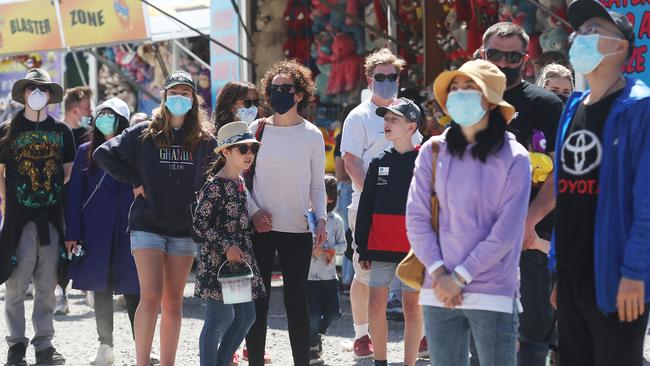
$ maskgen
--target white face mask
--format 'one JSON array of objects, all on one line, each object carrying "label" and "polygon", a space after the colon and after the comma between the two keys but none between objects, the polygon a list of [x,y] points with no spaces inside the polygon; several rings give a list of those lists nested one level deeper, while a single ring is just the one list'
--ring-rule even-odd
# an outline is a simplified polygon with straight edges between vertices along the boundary
[{"label": "white face mask", "polygon": [[46,105],[48,101],[48,94],[40,91],[39,89],[35,89],[29,96],[27,102],[30,108],[35,111],[39,111],[43,109]]},{"label": "white face mask", "polygon": [[238,119],[247,123],[250,125],[257,117],[258,112],[258,108],[254,105],[249,108],[237,108],[237,116],[236,116]]}]

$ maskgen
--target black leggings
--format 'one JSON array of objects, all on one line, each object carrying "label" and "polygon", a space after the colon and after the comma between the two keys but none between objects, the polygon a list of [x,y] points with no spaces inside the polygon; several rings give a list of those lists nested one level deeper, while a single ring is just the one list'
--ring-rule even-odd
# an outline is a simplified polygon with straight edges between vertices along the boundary
[{"label": "black leggings", "polygon": [[[100,344],[105,344],[113,347],[113,294],[111,290],[106,292],[95,292],[95,301],[94,306],[95,310],[96,324]],[[133,336],[135,312],[139,304],[140,294],[124,294]]]},{"label": "black leggings", "polygon": [[249,366],[263,366],[267,327],[267,319],[271,288],[272,265],[277,251],[280,263],[284,284],[284,302],[287,315],[289,335],[294,363],[295,366],[309,366],[309,353],[310,321],[307,302],[307,282],[312,253],[313,241],[311,233],[286,233],[273,231],[266,233],[253,235],[253,247],[257,263],[267,291],[267,296],[255,301],[256,309],[256,320],[246,338]]}]

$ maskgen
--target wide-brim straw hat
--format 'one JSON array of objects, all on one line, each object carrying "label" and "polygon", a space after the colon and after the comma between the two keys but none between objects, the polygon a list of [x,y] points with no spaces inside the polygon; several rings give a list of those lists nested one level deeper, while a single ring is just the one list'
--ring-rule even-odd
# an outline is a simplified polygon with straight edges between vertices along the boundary
[{"label": "wide-brim straw hat", "polygon": [[24,78],[15,82],[12,88],[12,99],[17,102],[25,105],[24,92],[26,86],[32,84],[47,86],[50,92],[50,96],[48,104],[56,104],[61,102],[63,97],[63,88],[58,84],[52,81],[50,75],[44,70],[36,68],[28,70]]},{"label": "wide-brim straw hat", "polygon": [[255,137],[251,131],[250,128],[246,122],[238,121],[226,124],[219,129],[217,139],[218,145],[214,150],[215,153],[219,153],[226,148],[234,145],[246,143],[252,143],[261,144]]},{"label": "wide-brim straw hat", "polygon": [[447,71],[440,73],[434,82],[433,89],[436,100],[442,108],[445,113],[448,114],[446,104],[449,92],[449,88],[455,77],[462,75],[466,76],[473,80],[481,90],[483,95],[489,103],[497,105],[501,112],[507,123],[510,123],[514,116],[516,109],[502,98],[506,88],[506,76],[502,73],[496,65],[484,60],[473,60],[465,63],[458,70],[452,71]]}]

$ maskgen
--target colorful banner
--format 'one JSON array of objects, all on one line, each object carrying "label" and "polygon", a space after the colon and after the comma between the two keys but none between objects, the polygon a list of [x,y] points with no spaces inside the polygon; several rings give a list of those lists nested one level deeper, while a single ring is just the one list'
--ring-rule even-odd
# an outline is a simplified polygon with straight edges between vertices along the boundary
[{"label": "colorful banner", "polygon": [[611,10],[625,14],[634,26],[635,34],[635,43],[634,48],[629,60],[624,69],[624,74],[641,79],[650,86],[650,5],[645,0],[600,0],[603,5]]},{"label": "colorful banner", "polygon": [[[222,43],[235,51],[240,52],[240,34],[237,14],[233,10],[232,4],[228,1],[218,0],[212,0],[211,5],[211,37],[218,40]],[[218,93],[225,84],[230,81],[241,79],[240,62],[240,58],[212,42],[210,42],[210,46],[211,82],[213,105]]]},{"label": "colorful banner", "polygon": [[[63,85],[63,55],[59,52],[39,52],[20,56],[4,58],[0,64],[0,123],[1,123],[13,117],[15,113],[24,108],[24,106],[12,100],[12,89],[15,82],[23,78],[29,68],[37,67],[46,70],[50,75],[53,81]],[[56,118],[61,118],[61,104],[48,105],[48,114]]]},{"label": "colorful banner", "polygon": [[146,39],[148,35],[142,2],[138,0],[96,0],[90,1],[84,0],[70,1],[61,1],[60,9],[66,46],[72,48],[94,45],[121,43]]},{"label": "colorful banner", "polygon": [[0,55],[22,54],[32,52],[35,50],[42,51],[62,49],[64,47],[61,39],[60,28],[55,7],[50,0],[32,0],[27,1],[0,5]]}]

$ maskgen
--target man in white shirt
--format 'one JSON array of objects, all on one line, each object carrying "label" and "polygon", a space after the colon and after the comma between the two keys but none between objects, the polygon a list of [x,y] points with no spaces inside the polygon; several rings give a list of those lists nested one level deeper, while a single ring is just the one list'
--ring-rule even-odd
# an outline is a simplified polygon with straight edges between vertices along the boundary
[{"label": "man in white shirt", "polygon": [[[382,49],[366,57],[365,67],[368,86],[373,92],[372,97],[352,110],[346,119],[342,135],[341,150],[346,170],[352,181],[353,193],[348,215],[350,228],[354,232],[359,201],[367,170],[371,160],[379,153],[392,145],[384,137],[384,120],[375,114],[376,108],[389,106],[396,101],[399,85],[399,75],[405,65],[405,61],[397,57],[389,49]],[[354,355],[356,359],[368,358],[373,356],[372,344],[368,332],[368,301],[369,291],[368,287],[369,271],[361,268],[358,262],[358,256],[355,252],[353,259],[355,274],[350,293],[352,312],[355,332]],[[421,144],[422,136],[419,132],[413,135],[413,144]]]}]

